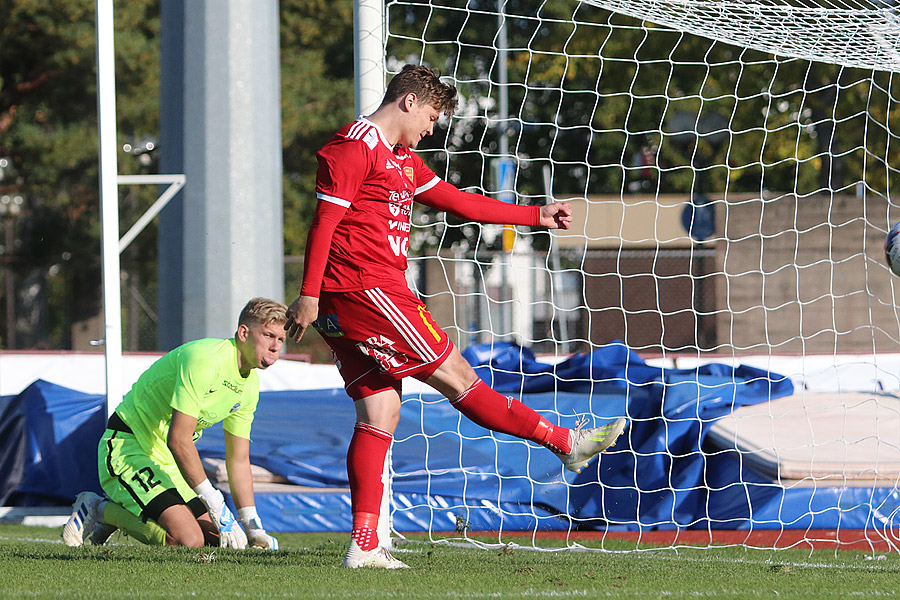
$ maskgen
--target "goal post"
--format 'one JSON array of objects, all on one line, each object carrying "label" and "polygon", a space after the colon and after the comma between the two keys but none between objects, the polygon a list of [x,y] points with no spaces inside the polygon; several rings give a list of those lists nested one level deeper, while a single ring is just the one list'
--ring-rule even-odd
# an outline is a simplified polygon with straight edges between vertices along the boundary
[{"label": "goal post", "polygon": [[[632,420],[624,443],[585,476],[572,479],[546,465],[539,448],[471,428],[462,418],[435,432],[422,419],[421,430],[397,436],[394,453],[405,445],[458,452],[455,466],[433,450],[392,475],[404,481],[424,477],[430,490],[393,506],[393,518],[426,520],[434,539],[464,538],[469,524],[494,530],[498,544],[512,541],[507,532],[542,529],[646,533],[652,530],[744,531],[741,545],[762,545],[750,533],[800,531],[799,543],[815,539],[815,529],[862,530],[866,539],[898,549],[900,453],[900,323],[894,278],[884,263],[883,236],[900,215],[892,190],[899,166],[900,12],[893,1],[565,0],[388,0],[383,5],[381,43],[359,46],[358,64],[382,64],[381,85],[408,62],[428,64],[459,89],[459,109],[417,150],[438,175],[460,188],[511,197],[520,204],[570,201],[576,218],[570,231],[552,233],[519,228],[511,245],[501,228],[462,222],[421,209],[412,217],[410,281],[460,349],[487,344],[489,361],[510,349],[499,343],[512,341],[537,354],[478,370],[496,381],[515,381],[505,393],[526,393],[545,367],[557,374],[551,387],[523,397],[552,421],[572,426],[572,410],[600,419],[622,391],[621,409]],[[406,395],[403,410],[421,416],[442,404],[430,395]],[[714,411],[704,403],[708,389],[728,385]],[[512,182],[499,186],[494,175],[501,164],[512,164]],[[559,371],[576,350],[586,371]],[[655,450],[643,445],[652,430],[667,440]],[[467,445],[489,454],[484,464],[473,465]],[[764,380],[770,392],[735,401]],[[685,392],[684,403],[673,413],[665,398]],[[726,506],[736,497],[747,499],[735,513]],[[463,525],[447,534],[450,515]],[[595,363],[612,356],[613,368]]]}]

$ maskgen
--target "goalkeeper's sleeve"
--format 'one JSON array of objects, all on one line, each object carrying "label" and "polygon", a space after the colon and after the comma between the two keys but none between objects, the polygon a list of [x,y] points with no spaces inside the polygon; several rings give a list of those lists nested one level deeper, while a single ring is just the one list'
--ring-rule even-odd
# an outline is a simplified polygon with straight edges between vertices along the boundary
[{"label": "goalkeeper's sleeve", "polygon": [[247,536],[238,524],[230,510],[225,503],[222,493],[213,487],[209,480],[205,480],[193,488],[206,507],[211,518],[218,530],[220,538],[220,546],[234,548],[243,549],[247,547]]},{"label": "goalkeeper's sleeve", "polygon": [[256,510],[255,505],[238,509],[238,518],[246,533],[249,547],[271,550],[278,550],[278,540],[264,530]]}]

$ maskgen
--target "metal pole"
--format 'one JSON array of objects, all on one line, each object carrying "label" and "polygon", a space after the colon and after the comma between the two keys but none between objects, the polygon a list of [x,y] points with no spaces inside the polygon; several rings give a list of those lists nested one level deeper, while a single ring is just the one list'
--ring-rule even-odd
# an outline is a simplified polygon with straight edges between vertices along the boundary
[{"label": "metal pole", "polygon": [[99,143],[101,224],[104,330],[104,346],[106,373],[107,410],[110,415],[121,401],[121,365],[122,361],[120,271],[118,229],[119,218],[118,211],[115,75],[113,0],[96,0],[96,45]]},{"label": "metal pole", "polygon": [[[558,242],[554,233],[550,233],[551,237],[550,247],[549,251],[550,255],[552,271],[551,276],[551,284],[555,290],[559,293],[559,303],[562,299],[563,291],[562,269]],[[561,350],[563,354],[568,354],[570,349],[567,312],[561,305],[561,318],[559,319]],[[552,173],[549,165],[544,165],[542,171],[544,183],[544,189],[547,203],[553,203],[552,188]],[[555,301],[552,307],[556,307]],[[555,298],[552,294],[550,298]]]},{"label": "metal pole", "polygon": [[[385,17],[383,0],[354,0],[354,57],[355,79],[355,109],[358,116],[369,115],[379,107],[385,91],[385,65],[384,61]],[[392,526],[391,504],[392,490],[391,468],[392,454],[389,446],[383,469],[382,480],[384,485],[377,531],[379,542],[382,546],[390,548],[392,544],[391,536]]]},{"label": "metal pole", "polygon": [[7,322],[7,338],[5,342],[6,349],[14,349],[16,346],[16,331],[15,322],[16,318],[15,307],[15,289],[13,275],[12,253],[13,241],[13,220],[11,216],[4,218],[5,240],[4,244],[6,256],[5,271],[6,318]]},{"label": "metal pole", "polygon": [[[498,116],[500,123],[499,152],[501,160],[506,160],[509,150],[509,145],[507,137],[508,123],[508,106],[509,102],[508,93],[508,44],[504,8],[505,0],[497,0],[498,14],[498,38],[497,42],[498,48],[499,101]],[[507,182],[501,181],[502,185]]]},{"label": "metal pole", "polygon": [[[508,106],[509,102],[508,93],[508,46],[504,7],[505,0],[497,0],[498,20],[498,30],[497,43],[498,51],[499,105],[498,109],[499,133],[499,152],[500,168],[499,185],[501,196],[505,195],[510,187],[510,175],[511,169],[506,169],[505,164],[508,159],[509,145],[507,136],[508,124]],[[512,328],[511,306],[509,302],[512,296],[509,289],[509,275],[511,256],[511,252],[502,252],[500,268],[500,321],[501,331],[511,332]],[[506,225],[500,235],[506,236]],[[503,237],[500,244],[503,245]]]},{"label": "metal pole", "polygon": [[357,115],[369,115],[377,109],[381,102],[385,88],[384,39],[384,0],[354,0],[355,107]]},{"label": "metal pole", "polygon": [[122,175],[117,177],[117,183],[121,185],[140,184],[170,184],[169,186],[118,242],[119,253],[123,252],[136,237],[169,202],[185,184],[186,178],[183,174],[159,174],[155,175]]}]

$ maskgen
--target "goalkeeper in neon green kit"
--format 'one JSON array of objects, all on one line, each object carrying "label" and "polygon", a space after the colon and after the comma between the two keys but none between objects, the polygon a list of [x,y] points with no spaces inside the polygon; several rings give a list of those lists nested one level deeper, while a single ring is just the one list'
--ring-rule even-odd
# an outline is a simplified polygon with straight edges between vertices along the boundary
[{"label": "goalkeeper in neon green kit", "polygon": [[[286,307],[279,302],[255,297],[242,309],[233,339],[202,339],[182,345],[160,358],[143,374],[113,413],[98,448],[98,465],[101,485],[108,498],[89,492],[80,493],[61,535],[68,546],[80,546],[89,538],[93,544],[103,544],[118,528],[146,544],[200,547],[206,545],[240,548],[255,547],[277,550],[277,540],[264,530],[256,513],[249,457],[250,431],[259,396],[259,379],[254,369],[265,369],[276,361],[285,340]],[[205,428],[223,422],[229,483],[237,511],[237,520],[226,505],[222,494],[207,479],[195,443]]]}]

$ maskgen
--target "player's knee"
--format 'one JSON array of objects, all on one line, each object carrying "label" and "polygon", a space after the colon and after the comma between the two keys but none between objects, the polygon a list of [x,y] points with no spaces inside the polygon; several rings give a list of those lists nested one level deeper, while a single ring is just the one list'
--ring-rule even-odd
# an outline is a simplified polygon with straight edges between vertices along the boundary
[{"label": "player's knee", "polygon": [[470,380],[470,384],[478,377],[470,364],[462,355],[458,349],[454,347],[453,351],[447,361],[448,365],[459,379],[464,380]]},{"label": "player's knee", "polygon": [[454,399],[471,386],[478,378],[474,370],[454,346],[451,353],[432,375],[427,378],[425,382],[435,388],[449,399]]},{"label": "player's knee", "polygon": [[167,531],[166,536],[166,544],[172,546],[201,547],[205,545],[206,540],[203,532],[199,526],[194,527],[180,528],[171,531]]},{"label": "player's knee", "polygon": [[385,418],[382,429],[389,432],[393,433],[396,429],[399,423],[399,410],[394,413],[386,415]]}]

